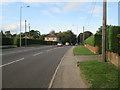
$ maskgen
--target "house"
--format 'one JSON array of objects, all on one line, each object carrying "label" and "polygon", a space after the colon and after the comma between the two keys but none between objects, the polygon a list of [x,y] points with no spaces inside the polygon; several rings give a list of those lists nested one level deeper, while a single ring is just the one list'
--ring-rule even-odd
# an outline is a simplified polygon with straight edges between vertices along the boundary
[{"label": "house", "polygon": [[56,35],[52,34],[49,35],[44,38],[45,41],[58,41],[58,39]]}]

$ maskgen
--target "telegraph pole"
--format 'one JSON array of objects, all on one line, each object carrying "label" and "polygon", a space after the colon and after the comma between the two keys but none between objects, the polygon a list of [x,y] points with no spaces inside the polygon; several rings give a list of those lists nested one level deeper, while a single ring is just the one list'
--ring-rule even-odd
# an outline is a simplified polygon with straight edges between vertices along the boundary
[{"label": "telegraph pole", "polygon": [[107,0],[103,0],[103,20],[102,25],[103,23],[102,30],[102,61],[105,62],[106,62],[106,31],[107,27],[106,22],[107,17],[106,19],[107,13]]},{"label": "telegraph pole", "polygon": [[27,48],[27,36],[26,33],[27,35],[26,30],[26,23],[27,21],[25,19],[25,45]]},{"label": "telegraph pole", "polygon": [[29,37],[30,35],[30,22],[29,24]]},{"label": "telegraph pole", "polygon": [[84,25],[83,27],[83,45],[84,43]]}]

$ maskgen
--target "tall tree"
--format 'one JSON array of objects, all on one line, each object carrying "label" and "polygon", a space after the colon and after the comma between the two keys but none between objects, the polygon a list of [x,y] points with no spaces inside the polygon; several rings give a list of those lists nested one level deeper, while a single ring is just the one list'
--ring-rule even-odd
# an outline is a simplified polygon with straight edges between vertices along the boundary
[{"label": "tall tree", "polygon": [[5,31],[5,33],[6,37],[12,38],[10,37],[12,37],[12,33],[11,35],[10,31]]},{"label": "tall tree", "polygon": [[[84,40],[85,40],[92,35],[92,32],[88,31],[85,31],[84,34]],[[78,37],[78,40],[81,44],[83,41],[83,33],[80,33]]]},{"label": "tall tree", "polygon": [[55,34],[55,31],[53,30],[49,32],[51,33],[49,34]]},{"label": "tall tree", "polygon": [[30,36],[33,36],[35,38],[39,38],[40,36],[40,32],[37,30],[32,30],[29,32]]}]

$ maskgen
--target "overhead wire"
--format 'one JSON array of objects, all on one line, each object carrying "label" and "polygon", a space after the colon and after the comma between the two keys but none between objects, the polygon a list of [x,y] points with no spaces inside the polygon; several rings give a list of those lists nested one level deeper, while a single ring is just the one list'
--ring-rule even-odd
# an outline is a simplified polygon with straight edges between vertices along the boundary
[{"label": "overhead wire", "polygon": [[91,10],[91,12],[90,17],[89,15],[84,25],[86,26],[84,27],[88,27],[90,24],[88,23],[90,23],[95,9],[96,5],[96,4],[95,0],[93,0],[93,3],[91,3],[91,6],[93,6]]}]

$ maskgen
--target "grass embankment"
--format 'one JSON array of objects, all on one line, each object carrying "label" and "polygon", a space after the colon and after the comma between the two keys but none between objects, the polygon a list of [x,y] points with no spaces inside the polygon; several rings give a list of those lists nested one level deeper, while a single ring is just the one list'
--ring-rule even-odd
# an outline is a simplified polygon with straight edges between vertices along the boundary
[{"label": "grass embankment", "polygon": [[73,52],[75,56],[78,55],[95,55],[95,54],[85,47],[83,46],[76,46],[73,50]]},{"label": "grass embankment", "polygon": [[88,83],[90,86],[90,88],[119,88],[120,90],[120,70],[116,69],[117,68],[113,65],[107,62],[103,63],[99,60],[92,60],[94,61],[90,61],[78,62],[77,64],[80,68],[82,76],[84,76],[84,77],[88,82]]}]

